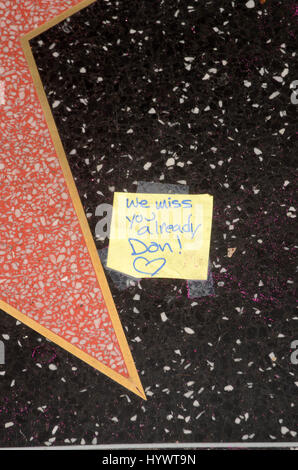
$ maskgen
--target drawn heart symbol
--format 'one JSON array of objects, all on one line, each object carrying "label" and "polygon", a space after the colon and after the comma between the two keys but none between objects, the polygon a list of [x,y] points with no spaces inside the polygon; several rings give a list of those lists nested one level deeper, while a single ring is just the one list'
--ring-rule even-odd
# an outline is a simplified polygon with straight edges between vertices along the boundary
[{"label": "drawn heart symbol", "polygon": [[[152,276],[152,277],[158,273],[163,267],[166,263],[166,259],[164,258],[159,258],[149,261],[147,258],[139,256],[140,257],[135,258],[133,264],[134,269],[139,273],[140,273]],[[143,269],[147,268],[148,266],[149,268],[147,271]],[[139,268],[136,267],[136,264],[138,264]],[[144,261],[139,261],[142,260]]]}]

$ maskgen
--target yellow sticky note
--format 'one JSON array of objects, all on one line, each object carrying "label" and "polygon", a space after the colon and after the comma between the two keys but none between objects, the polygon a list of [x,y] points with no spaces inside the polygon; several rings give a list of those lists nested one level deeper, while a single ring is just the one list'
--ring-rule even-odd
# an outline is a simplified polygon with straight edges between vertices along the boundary
[{"label": "yellow sticky note", "polygon": [[108,267],[137,278],[174,278],[194,280],[207,280],[212,219],[213,199],[212,195],[162,194],[126,193],[114,192],[113,208],[107,264]]}]

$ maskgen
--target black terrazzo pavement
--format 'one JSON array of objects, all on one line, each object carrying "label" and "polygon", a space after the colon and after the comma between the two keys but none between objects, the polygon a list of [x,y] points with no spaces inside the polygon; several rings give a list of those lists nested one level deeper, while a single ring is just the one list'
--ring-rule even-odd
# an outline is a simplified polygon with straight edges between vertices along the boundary
[{"label": "black terrazzo pavement", "polygon": [[[191,193],[211,193],[214,197],[214,212],[210,254],[215,295],[194,300],[188,299],[185,280],[148,279],[122,292],[110,281],[111,288],[147,397],[145,402],[21,324],[4,313],[0,314],[0,336],[5,344],[6,364],[0,367],[1,398],[0,405],[0,446],[30,445],[168,442],[297,442],[297,364],[291,364],[291,341],[298,339],[297,316],[294,309],[294,247],[296,215],[294,193],[294,176],[297,145],[296,120],[297,106],[291,103],[291,84],[297,77],[297,18],[291,1],[244,2],[228,1],[99,1],[30,42],[93,235],[98,221],[94,211],[99,204],[112,203],[114,190],[136,192],[138,181],[188,185]],[[101,249],[108,243],[96,239],[97,249]],[[238,248],[230,259],[227,255],[228,248]]]}]

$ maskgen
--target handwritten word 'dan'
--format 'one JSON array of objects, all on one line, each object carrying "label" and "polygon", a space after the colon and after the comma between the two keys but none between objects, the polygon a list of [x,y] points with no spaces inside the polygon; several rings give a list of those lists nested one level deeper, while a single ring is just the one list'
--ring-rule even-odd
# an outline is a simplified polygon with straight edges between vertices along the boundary
[{"label": "handwritten word 'dan'", "polygon": [[154,242],[150,242],[150,244],[148,245],[142,241],[137,239],[131,238],[129,238],[128,241],[132,249],[131,255],[137,255],[144,254],[148,252],[151,253],[157,253],[155,252],[160,251],[164,252],[166,248],[173,254],[173,250],[169,242],[164,243],[163,246],[161,244]]}]

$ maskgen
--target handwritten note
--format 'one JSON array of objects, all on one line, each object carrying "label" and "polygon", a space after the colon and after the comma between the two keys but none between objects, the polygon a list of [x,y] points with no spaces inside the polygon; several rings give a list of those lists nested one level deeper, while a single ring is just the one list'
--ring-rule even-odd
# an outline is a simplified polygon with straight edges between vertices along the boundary
[{"label": "handwritten note", "polygon": [[121,193],[117,191],[114,195],[113,210],[107,263],[108,267],[138,278],[163,278],[198,279],[203,280],[207,279],[210,242],[212,219],[213,197],[207,194],[201,195],[173,194],[169,195],[165,194]]}]

